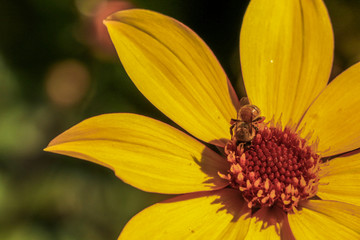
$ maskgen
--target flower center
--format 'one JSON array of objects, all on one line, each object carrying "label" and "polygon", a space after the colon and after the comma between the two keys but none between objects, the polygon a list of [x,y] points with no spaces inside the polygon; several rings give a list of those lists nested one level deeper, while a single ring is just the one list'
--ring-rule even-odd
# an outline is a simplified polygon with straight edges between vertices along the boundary
[{"label": "flower center", "polygon": [[248,202],[248,207],[260,208],[264,206],[271,206],[275,205],[287,212],[293,211],[297,206],[299,201],[315,196],[319,179],[318,175],[320,158],[311,147],[307,145],[306,140],[299,137],[299,135],[287,128],[283,130],[279,127],[268,127],[263,123],[261,129],[256,127],[256,133],[253,139],[247,142],[240,142],[235,136],[226,144],[225,149],[227,160],[231,165],[228,174],[220,174],[221,177],[229,180],[230,186],[241,191],[245,200]]}]

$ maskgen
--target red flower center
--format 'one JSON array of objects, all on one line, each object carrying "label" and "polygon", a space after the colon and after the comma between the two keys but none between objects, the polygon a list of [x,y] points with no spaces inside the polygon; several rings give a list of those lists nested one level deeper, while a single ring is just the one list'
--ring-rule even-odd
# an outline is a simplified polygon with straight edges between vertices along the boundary
[{"label": "red flower center", "polygon": [[226,144],[225,148],[225,152],[227,156],[227,160],[231,165],[228,174],[220,174],[220,176],[228,180],[233,188],[238,189],[243,193],[243,197],[248,203],[249,208],[256,208],[275,205],[287,212],[291,211],[296,208],[300,200],[310,198],[316,194],[319,179],[318,175],[320,158],[311,147],[307,145],[306,140],[299,137],[299,135],[287,128],[283,130],[279,127],[266,127],[265,124],[261,129],[257,129],[255,137],[250,142],[239,142],[235,137]]}]

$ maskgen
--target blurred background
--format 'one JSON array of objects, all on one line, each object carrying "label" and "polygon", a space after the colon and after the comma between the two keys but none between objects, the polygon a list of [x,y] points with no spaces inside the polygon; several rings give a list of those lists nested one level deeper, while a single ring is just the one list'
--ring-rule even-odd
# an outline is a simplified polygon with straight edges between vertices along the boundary
[{"label": "blurred background", "polygon": [[[116,11],[135,7],[150,9],[172,16],[189,26],[205,40],[218,58],[240,95],[244,94],[239,72],[238,36],[242,18],[249,0],[208,1],[204,0],[120,0],[116,1],[96,0],[0,0],[0,214],[0,239],[13,240],[34,239],[38,240],[107,239],[116,239],[124,225],[131,217],[144,208],[169,196],[141,192],[123,183],[110,170],[92,163],[68,157],[43,152],[42,150],[52,138],[84,119],[104,113],[121,112],[137,113],[155,118],[173,124],[156,109],[139,93],[125,73],[115,53],[102,21],[109,14]],[[328,8],[335,32],[335,56],[333,76],[360,60],[360,0],[324,0]]]}]

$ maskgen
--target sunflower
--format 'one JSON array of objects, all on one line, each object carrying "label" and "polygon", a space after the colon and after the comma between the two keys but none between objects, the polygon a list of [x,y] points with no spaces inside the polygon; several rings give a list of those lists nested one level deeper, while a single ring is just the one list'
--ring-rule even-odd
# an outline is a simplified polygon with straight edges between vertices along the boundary
[{"label": "sunflower", "polygon": [[85,120],[56,137],[45,150],[87,160],[111,168],[122,181],[144,191],[180,195],[149,207],[132,218],[121,232],[119,239],[360,239],[360,156],[357,150],[360,146],[360,115],[356,111],[360,104],[360,63],[356,64],[345,71],[328,84],[333,58],[334,41],[331,24],[325,5],[321,0],[278,1],[251,0],[245,15],[240,36],[240,55],[243,77],[249,102],[239,101],[225,73],[210,49],[193,31],[174,19],[152,11],[136,9],[118,12],[108,17],[105,22],[124,68],[137,87],[148,100],[189,134],[151,118],[129,113],[105,114]]}]

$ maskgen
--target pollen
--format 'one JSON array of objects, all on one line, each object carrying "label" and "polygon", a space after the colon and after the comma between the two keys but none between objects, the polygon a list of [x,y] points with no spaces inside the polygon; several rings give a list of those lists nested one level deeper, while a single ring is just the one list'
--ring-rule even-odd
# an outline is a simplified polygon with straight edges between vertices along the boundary
[{"label": "pollen", "polygon": [[240,142],[234,138],[227,143],[225,147],[225,153],[230,164],[230,168],[227,174],[220,174],[221,177],[229,181],[230,186],[241,191],[244,198],[248,203],[248,208],[260,208],[266,206],[277,206],[281,208],[286,212],[293,212],[298,205],[299,201],[313,197],[316,193],[319,180],[318,176],[320,159],[319,155],[315,153],[315,147],[308,145],[305,139],[303,139],[296,133],[289,128],[282,129],[281,127],[268,127],[266,126],[258,130],[254,138],[249,142]]}]

